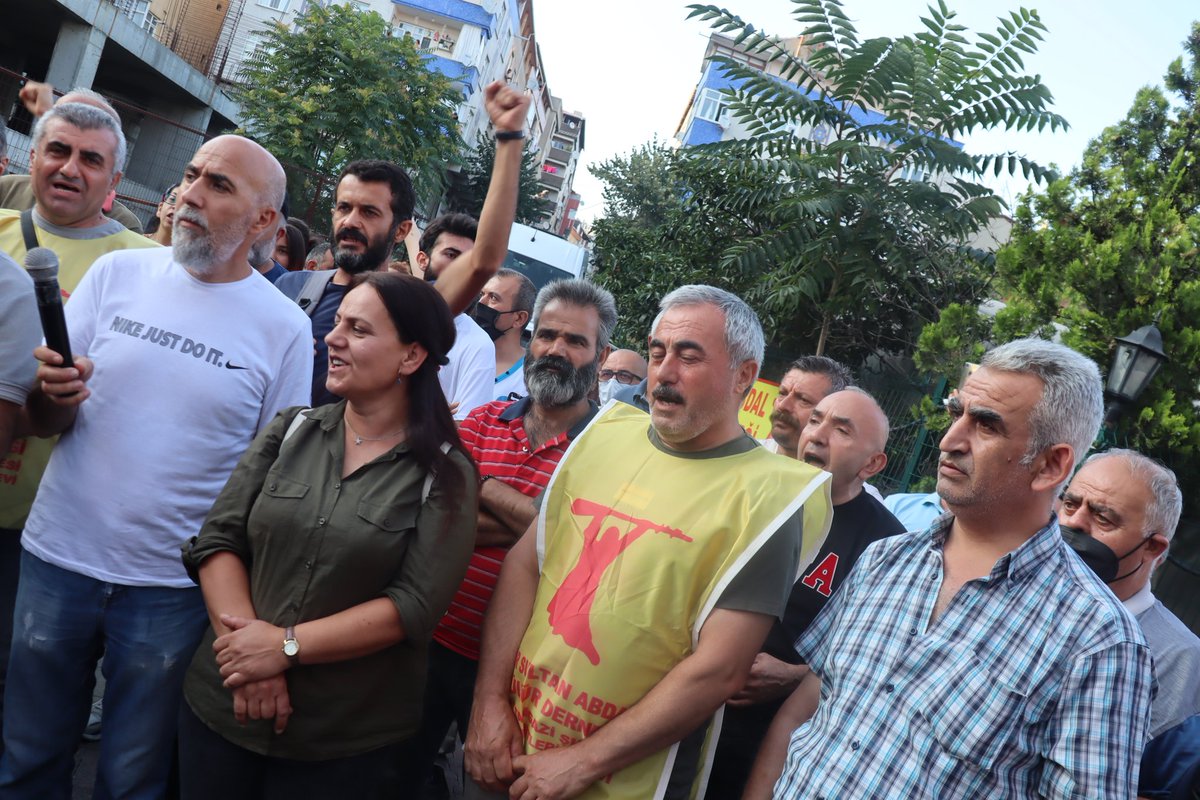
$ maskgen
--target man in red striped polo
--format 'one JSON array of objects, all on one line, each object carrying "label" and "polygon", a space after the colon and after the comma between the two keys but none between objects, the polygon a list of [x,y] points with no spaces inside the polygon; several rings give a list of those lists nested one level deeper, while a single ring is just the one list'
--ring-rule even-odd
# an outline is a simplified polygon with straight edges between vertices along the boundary
[{"label": "man in red striped polo", "polygon": [[465,738],[478,662],[482,621],[507,551],[536,518],[535,498],[541,493],[572,439],[586,427],[598,409],[587,399],[601,365],[610,353],[609,341],[618,317],[613,299],[608,291],[580,279],[552,282],[539,293],[533,310],[533,333],[523,367],[528,396],[514,401],[494,401],[472,411],[459,427],[460,438],[477,463],[482,481],[476,547],[465,579],[432,638],[422,729],[414,739],[404,785],[422,786],[452,721],[457,723],[460,740]]}]

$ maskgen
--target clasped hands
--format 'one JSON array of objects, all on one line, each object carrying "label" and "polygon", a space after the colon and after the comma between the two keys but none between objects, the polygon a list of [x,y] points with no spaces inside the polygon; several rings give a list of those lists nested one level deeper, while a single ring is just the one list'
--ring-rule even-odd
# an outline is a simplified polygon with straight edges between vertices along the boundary
[{"label": "clasped hands", "polygon": [[232,690],[235,717],[242,725],[249,719],[274,719],[274,728],[277,735],[283,733],[292,712],[284,671],[291,665],[282,651],[284,630],[264,621],[223,614],[219,620],[231,631],[215,639],[213,649],[224,686]]},{"label": "clasped hands", "polygon": [[484,788],[493,792],[507,792],[510,800],[568,800],[579,795],[597,779],[588,771],[574,746],[545,750],[529,755],[525,755],[521,731],[511,707],[502,702],[477,701],[477,708],[473,709],[464,752],[464,766],[471,778]]}]

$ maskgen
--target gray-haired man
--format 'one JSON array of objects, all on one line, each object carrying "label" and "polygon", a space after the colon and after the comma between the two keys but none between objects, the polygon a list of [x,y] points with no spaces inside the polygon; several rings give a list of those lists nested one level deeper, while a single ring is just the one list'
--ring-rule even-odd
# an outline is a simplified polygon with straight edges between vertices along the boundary
[{"label": "gray-haired man", "polygon": [[811,669],[773,724],[744,797],[786,798],[823,794],[830,797],[1132,797],[1135,790],[1138,760],[1148,727],[1152,687],[1151,654],[1137,626],[1104,584],[1069,550],[1050,511],[1055,497],[1097,432],[1102,414],[1101,380],[1095,363],[1061,345],[1028,338],[993,349],[947,404],[952,422],[942,440],[937,489],[951,513],[929,528],[871,544],[841,588],[796,644]]},{"label": "gray-haired man", "polygon": [[1194,717],[1200,712],[1200,639],[1152,595],[1150,581],[1154,569],[1165,557],[1182,510],[1182,495],[1174,472],[1133,450],[1115,449],[1091,456],[1075,475],[1061,499],[1057,518],[1066,541],[1108,586],[1137,621],[1152,651],[1158,688],[1152,708],[1148,744],[1140,765],[1138,796],[1165,797],[1180,776],[1182,763],[1178,759],[1189,749],[1181,743],[1196,740],[1200,725]]},{"label": "gray-haired man", "polygon": [[700,749],[712,715],[741,686],[773,620],[781,612],[801,560],[812,557],[825,534],[828,510],[827,475],[805,463],[775,458],[741,429],[736,413],[756,377],[765,345],[758,319],[741,299],[711,286],[685,286],[664,297],[649,339],[650,416],[621,403],[610,404],[575,441],[541,497],[539,516],[507,556],[484,627],[482,651],[465,753],[468,773],[488,791],[542,797],[687,797],[702,789]]}]

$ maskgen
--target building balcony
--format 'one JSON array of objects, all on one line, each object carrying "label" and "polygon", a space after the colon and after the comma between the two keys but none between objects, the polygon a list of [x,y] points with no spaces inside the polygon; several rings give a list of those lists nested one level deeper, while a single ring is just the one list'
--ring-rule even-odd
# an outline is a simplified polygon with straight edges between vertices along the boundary
[{"label": "building balcony", "polygon": [[539,182],[543,187],[549,188],[556,193],[561,190],[564,182],[564,177],[563,173],[553,173],[543,172],[540,177]]},{"label": "building balcony", "polygon": [[547,159],[563,166],[569,165],[572,155],[571,151],[559,147],[551,146],[547,155]]},{"label": "building balcony", "polygon": [[448,20],[457,23],[465,23],[483,28],[491,36],[494,25],[494,17],[480,6],[465,0],[392,0],[394,6],[410,12],[414,11],[425,15]]},{"label": "building balcony", "polygon": [[426,66],[429,70],[439,72],[458,84],[462,90],[464,97],[470,97],[478,87],[479,75],[478,71],[475,67],[467,65],[453,59],[433,53],[426,53]]}]

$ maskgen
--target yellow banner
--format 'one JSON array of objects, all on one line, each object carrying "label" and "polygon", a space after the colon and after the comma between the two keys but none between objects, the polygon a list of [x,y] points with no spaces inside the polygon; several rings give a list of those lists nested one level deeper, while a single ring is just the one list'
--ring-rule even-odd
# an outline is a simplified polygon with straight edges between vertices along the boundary
[{"label": "yellow banner", "polygon": [[759,440],[766,439],[771,433],[770,415],[779,391],[779,384],[759,378],[755,383],[739,411],[739,422],[746,431],[754,438]]}]

